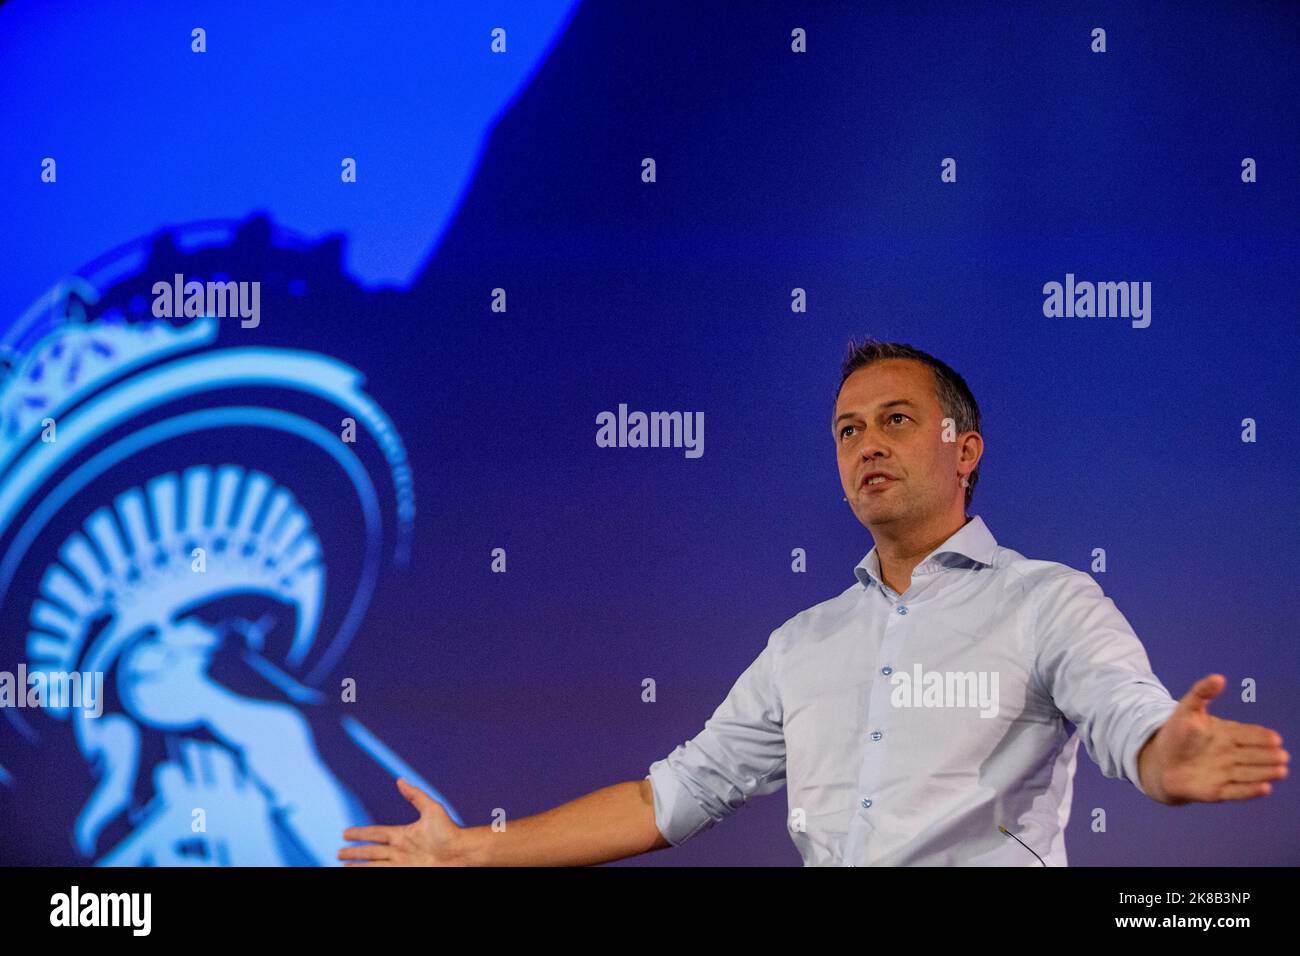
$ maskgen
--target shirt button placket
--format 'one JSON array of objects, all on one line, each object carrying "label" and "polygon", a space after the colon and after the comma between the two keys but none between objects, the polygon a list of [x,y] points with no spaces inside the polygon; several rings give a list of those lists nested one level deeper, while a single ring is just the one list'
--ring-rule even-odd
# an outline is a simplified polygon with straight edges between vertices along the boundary
[{"label": "shirt button placket", "polygon": [[[879,673],[885,680],[879,681],[872,693],[867,725],[874,728],[869,735],[871,743],[879,743],[883,738],[883,727],[887,722],[885,709],[888,705],[890,684],[887,678],[893,673],[892,665],[886,663],[879,667]],[[866,795],[865,791],[875,786],[879,781],[878,773],[873,766],[873,759],[878,762],[883,756],[883,750],[873,747],[864,748],[862,771],[859,782],[862,794],[859,805],[863,811],[873,808],[875,799]],[[909,608],[900,601],[894,606],[895,614],[887,619],[885,636],[882,645],[882,657],[888,660],[900,649],[902,637],[895,625],[909,613]]]}]

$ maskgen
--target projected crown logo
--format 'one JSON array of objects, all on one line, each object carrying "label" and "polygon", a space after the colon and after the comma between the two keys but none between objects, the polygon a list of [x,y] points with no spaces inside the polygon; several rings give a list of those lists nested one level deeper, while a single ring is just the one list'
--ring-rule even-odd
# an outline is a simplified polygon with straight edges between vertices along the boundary
[{"label": "projected crown logo", "polygon": [[[323,731],[388,775],[404,774],[436,796],[439,792],[338,704],[337,666],[360,629],[382,571],[407,564],[415,509],[412,480],[402,440],[356,368],[316,351],[258,345],[258,335],[216,316],[156,320],[140,307],[158,259],[158,239],[142,269],[143,242],[125,247],[51,289],[0,340],[0,666],[53,680],[62,673],[102,674],[107,699],[99,716],[59,700],[40,707],[0,707],[0,799],[50,778],[85,784],[66,837],[81,859],[105,865],[334,865],[343,828],[370,822],[363,804],[336,773],[319,737]],[[264,243],[267,257],[294,245],[260,221],[229,230],[232,243]],[[80,766],[55,766],[59,755],[79,754]],[[285,278],[291,296],[313,279]],[[345,440],[338,425],[350,420],[359,439]]]}]

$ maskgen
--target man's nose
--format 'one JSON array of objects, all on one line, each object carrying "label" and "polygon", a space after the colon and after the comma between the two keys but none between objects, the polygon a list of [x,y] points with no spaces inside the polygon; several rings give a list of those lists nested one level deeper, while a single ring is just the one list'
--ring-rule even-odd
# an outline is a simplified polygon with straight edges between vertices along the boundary
[{"label": "man's nose", "polygon": [[878,432],[869,430],[865,434],[861,443],[860,450],[863,460],[869,460],[876,457],[888,457],[888,448],[883,438]]}]

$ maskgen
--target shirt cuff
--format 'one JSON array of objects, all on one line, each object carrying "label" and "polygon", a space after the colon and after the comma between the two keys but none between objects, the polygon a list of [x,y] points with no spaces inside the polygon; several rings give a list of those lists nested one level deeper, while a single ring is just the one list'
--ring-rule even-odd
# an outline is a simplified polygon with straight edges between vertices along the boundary
[{"label": "shirt cuff", "polygon": [[655,762],[650,766],[647,778],[651,781],[654,802],[655,824],[661,834],[674,848],[714,823],[712,819],[674,772],[666,758]]},{"label": "shirt cuff", "polygon": [[1177,702],[1171,700],[1166,703],[1155,707],[1149,715],[1135,724],[1123,761],[1125,775],[1144,796],[1150,796],[1142,786],[1138,765],[1138,755],[1144,745],[1157,730],[1166,722],[1177,707]]}]

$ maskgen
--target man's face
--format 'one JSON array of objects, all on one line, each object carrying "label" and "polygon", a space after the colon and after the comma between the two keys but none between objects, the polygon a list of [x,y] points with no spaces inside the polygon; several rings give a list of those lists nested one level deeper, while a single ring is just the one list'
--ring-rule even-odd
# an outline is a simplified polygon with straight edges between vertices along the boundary
[{"label": "man's face", "polygon": [[[841,484],[856,516],[870,531],[891,524],[919,524],[953,509],[964,515],[964,489],[958,467],[962,436],[950,431],[948,436],[957,440],[944,441],[944,414],[938,402],[932,368],[913,359],[886,359],[857,370],[845,381],[835,406],[834,431]],[[881,483],[869,485],[863,482],[873,472],[889,476]]]}]

